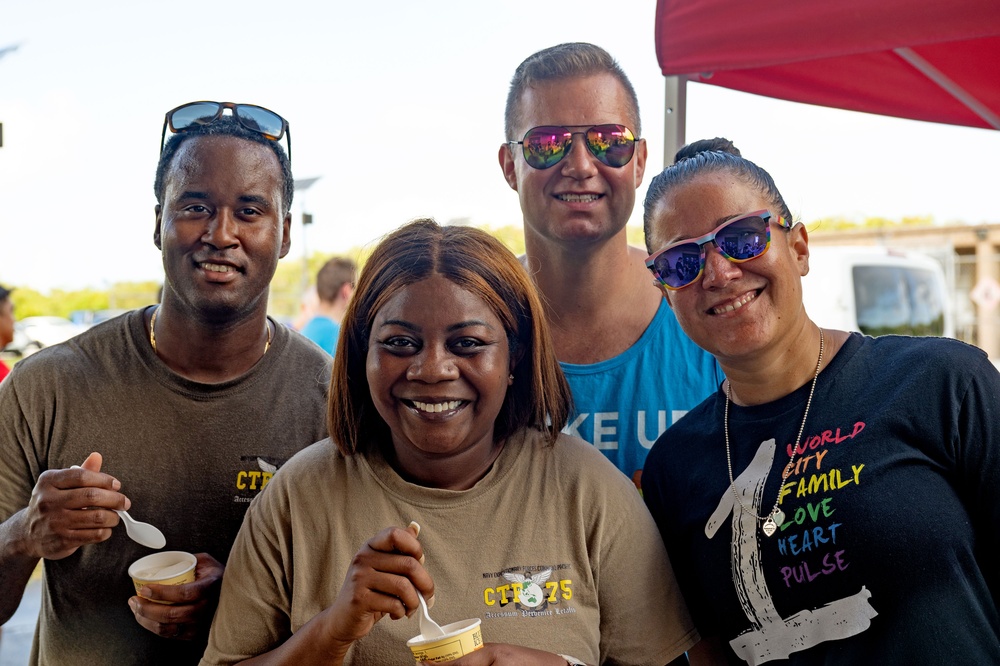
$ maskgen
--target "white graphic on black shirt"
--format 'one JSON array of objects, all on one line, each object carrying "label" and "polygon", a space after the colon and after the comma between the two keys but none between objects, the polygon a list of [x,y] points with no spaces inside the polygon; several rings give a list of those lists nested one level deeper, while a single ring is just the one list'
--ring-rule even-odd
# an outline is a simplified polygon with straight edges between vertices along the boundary
[{"label": "white graphic on black shirt", "polygon": [[864,587],[856,594],[832,602],[820,608],[800,611],[783,619],[776,609],[765,579],[758,540],[758,520],[751,512],[761,515],[772,505],[763,506],[762,497],[765,481],[775,456],[775,439],[762,442],[751,464],[735,480],[735,487],[741,502],[751,510],[743,511],[731,488],[727,486],[718,506],[707,522],[705,532],[709,539],[713,538],[723,521],[731,515],[733,540],[731,546],[732,573],[739,601],[751,625],[750,629],[729,642],[732,649],[749,664],[754,665],[777,659],[787,659],[792,652],[804,650],[822,642],[847,638],[866,630],[877,613],[868,601],[872,594]]}]

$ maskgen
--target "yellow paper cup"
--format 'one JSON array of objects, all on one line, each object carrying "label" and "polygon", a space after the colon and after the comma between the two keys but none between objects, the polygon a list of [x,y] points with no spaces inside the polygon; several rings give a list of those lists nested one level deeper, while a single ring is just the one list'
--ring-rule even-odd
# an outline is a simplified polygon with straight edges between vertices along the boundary
[{"label": "yellow paper cup", "polygon": [[407,641],[407,645],[411,650],[416,663],[427,662],[437,663],[451,661],[466,655],[483,647],[483,640],[481,630],[481,619],[477,618],[453,623],[443,626],[444,636],[435,638],[426,638],[421,634]]},{"label": "yellow paper cup", "polygon": [[[152,554],[139,559],[129,567],[128,572],[133,581],[137,595],[143,586],[150,583],[162,585],[179,585],[194,582],[195,578],[195,568],[197,561],[195,555],[182,551],[165,551]],[[150,600],[159,603],[169,604],[170,602]]]}]

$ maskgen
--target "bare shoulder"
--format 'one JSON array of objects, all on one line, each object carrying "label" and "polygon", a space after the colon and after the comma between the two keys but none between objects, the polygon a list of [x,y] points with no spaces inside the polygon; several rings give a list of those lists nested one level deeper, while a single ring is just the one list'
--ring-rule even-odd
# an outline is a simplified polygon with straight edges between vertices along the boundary
[{"label": "bare shoulder", "polygon": [[641,265],[645,268],[645,259],[649,256],[645,249],[630,245],[628,247],[630,259],[635,262]]}]

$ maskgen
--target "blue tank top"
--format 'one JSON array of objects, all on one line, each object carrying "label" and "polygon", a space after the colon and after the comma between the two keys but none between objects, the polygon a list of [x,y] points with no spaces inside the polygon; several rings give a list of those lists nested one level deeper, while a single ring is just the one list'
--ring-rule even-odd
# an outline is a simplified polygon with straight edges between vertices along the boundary
[{"label": "blue tank top", "polygon": [[662,432],[718,388],[725,377],[714,358],[692,342],[682,330],[664,298],[650,324],[636,343],[620,355],[597,363],[584,365],[560,363],[572,390],[575,408],[564,431],[594,444],[623,472],[639,486],[639,477],[648,451]]}]

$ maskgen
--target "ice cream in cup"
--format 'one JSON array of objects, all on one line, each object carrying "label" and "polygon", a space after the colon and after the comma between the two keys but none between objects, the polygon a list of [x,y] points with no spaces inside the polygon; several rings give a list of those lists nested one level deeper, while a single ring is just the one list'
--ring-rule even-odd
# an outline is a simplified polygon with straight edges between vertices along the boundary
[{"label": "ice cream in cup", "polygon": [[[152,554],[139,559],[129,567],[128,572],[133,581],[136,592],[141,596],[140,591],[146,584],[173,585],[189,584],[195,580],[195,569],[198,559],[192,554],[181,551],[166,551]],[[150,600],[159,603],[171,603],[158,600]]]},{"label": "ice cream in cup", "polygon": [[437,663],[455,660],[483,647],[483,641],[481,629],[481,619],[475,618],[441,626],[444,636],[426,638],[420,634],[406,642],[414,657],[416,663],[427,662]]}]

